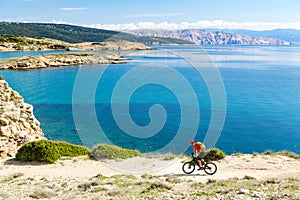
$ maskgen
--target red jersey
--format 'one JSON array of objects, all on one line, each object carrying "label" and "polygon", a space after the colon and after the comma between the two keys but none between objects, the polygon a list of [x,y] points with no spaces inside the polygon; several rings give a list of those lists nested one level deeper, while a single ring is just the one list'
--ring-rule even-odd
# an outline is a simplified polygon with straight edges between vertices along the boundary
[{"label": "red jersey", "polygon": [[199,152],[204,152],[205,148],[204,144],[203,143],[199,145],[200,144],[194,143],[193,147],[194,145],[194,151]]}]

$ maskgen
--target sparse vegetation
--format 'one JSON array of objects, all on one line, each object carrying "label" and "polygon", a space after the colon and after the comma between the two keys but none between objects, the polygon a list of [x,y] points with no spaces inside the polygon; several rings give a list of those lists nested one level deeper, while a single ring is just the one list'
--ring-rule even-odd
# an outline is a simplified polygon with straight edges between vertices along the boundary
[{"label": "sparse vegetation", "polygon": [[297,199],[300,197],[300,193],[298,189],[297,193],[293,188],[299,188],[300,180],[293,184],[289,183],[290,179],[281,180],[274,179],[270,179],[263,181],[259,181],[255,179],[249,178],[238,179],[236,178],[232,178],[227,180],[217,181],[215,183],[207,184],[203,187],[195,187],[195,189],[199,191],[200,196],[208,198],[214,196],[218,196],[218,199],[228,198],[231,199],[291,199],[289,198]]},{"label": "sparse vegetation", "polygon": [[14,43],[20,46],[30,45],[37,44],[41,44],[38,40],[36,41],[29,38],[18,35],[0,35],[0,43]]},{"label": "sparse vegetation", "polygon": [[8,182],[20,177],[24,175],[23,173],[14,173],[12,174],[7,176],[0,182]]},{"label": "sparse vegetation", "polygon": [[[11,199],[25,199],[29,197],[35,199],[129,199],[300,199],[300,179],[296,178],[284,178],[286,179],[269,178],[261,180],[246,175],[242,178],[230,178],[226,180],[218,180],[213,177],[205,182],[201,182],[203,177],[199,176],[189,178],[173,175],[166,177],[149,175],[145,174],[141,176],[136,176],[124,174],[119,174],[111,176],[104,176],[99,174],[90,178],[46,177],[28,177],[18,173],[0,178],[1,187],[0,190],[0,198]],[[2,181],[8,177],[10,181]],[[9,186],[9,192],[6,191]]]},{"label": "sparse vegetation", "polygon": [[27,42],[23,37],[15,35],[0,35],[0,43],[8,42],[13,43],[17,43],[26,44]]},{"label": "sparse vegetation", "polygon": [[262,154],[265,155],[276,156],[281,155],[279,156],[284,156],[295,159],[300,159],[300,155],[296,154],[295,153],[286,151],[274,152],[270,150],[266,151]]},{"label": "sparse vegetation", "polygon": [[137,150],[133,150],[119,147],[106,144],[101,144],[97,146],[92,150],[92,156],[97,159],[125,159],[133,157],[141,155],[139,154],[141,153]]},{"label": "sparse vegetation", "polygon": [[151,185],[141,192],[141,194],[150,194],[155,196],[160,195],[157,193],[165,192],[171,189],[172,187],[164,183],[152,183]]},{"label": "sparse vegetation", "polygon": [[53,163],[63,156],[75,157],[77,156],[88,155],[90,154],[90,150],[82,146],[76,145],[71,144],[66,142],[53,141],[43,140],[39,140],[41,141],[36,141],[30,142],[21,147],[18,151],[16,155],[16,159],[20,161],[26,162],[35,161],[49,163]]},{"label": "sparse vegetation", "polygon": [[35,49],[37,50],[42,48],[49,49],[62,49],[67,50],[69,47],[65,45],[59,44],[53,44],[47,41],[43,41],[46,39],[41,38],[39,39],[31,37],[27,37],[18,35],[0,35],[0,46],[4,47],[5,48],[10,48],[10,47],[18,51],[26,49],[28,50],[28,49],[32,50]]},{"label": "sparse vegetation", "polygon": [[4,80],[4,79],[0,74],[0,80]]}]

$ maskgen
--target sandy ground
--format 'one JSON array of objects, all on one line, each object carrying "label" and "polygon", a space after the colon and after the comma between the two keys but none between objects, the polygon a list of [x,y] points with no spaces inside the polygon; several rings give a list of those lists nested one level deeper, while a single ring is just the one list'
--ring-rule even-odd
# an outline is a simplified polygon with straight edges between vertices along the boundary
[{"label": "sandy ground", "polygon": [[287,178],[291,177],[298,178],[300,177],[300,161],[283,156],[279,156],[259,155],[255,156],[247,154],[240,154],[242,155],[227,156],[223,160],[215,162],[219,168],[215,175],[206,175],[203,170],[199,171],[195,170],[190,176],[183,173],[182,168],[183,162],[189,160],[189,158],[178,158],[168,161],[160,159],[153,159],[138,157],[128,159],[120,161],[102,161],[88,160],[80,158],[66,159],[60,160],[54,164],[45,164],[31,163],[27,164],[21,163],[12,159],[0,159],[0,176],[5,176],[16,173],[22,173],[26,176],[30,177],[73,178],[89,178],[101,174],[107,176],[111,176],[117,174],[125,174],[140,175],[145,174],[154,175],[159,177],[174,176],[184,179],[190,179],[202,182],[206,182],[210,179],[218,180],[232,178],[242,178],[246,176],[250,176],[260,180],[268,178]]}]

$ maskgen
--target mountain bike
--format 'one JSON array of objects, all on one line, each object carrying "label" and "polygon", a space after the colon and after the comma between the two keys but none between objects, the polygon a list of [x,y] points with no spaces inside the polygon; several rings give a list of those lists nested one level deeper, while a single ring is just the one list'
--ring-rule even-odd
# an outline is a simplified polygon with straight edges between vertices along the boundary
[{"label": "mountain bike", "polygon": [[198,157],[197,159],[194,155],[194,152],[191,153],[192,157],[192,160],[184,163],[182,167],[182,169],[186,174],[190,174],[194,171],[196,166],[198,166],[199,168],[198,170],[204,170],[206,174],[211,175],[213,175],[217,170],[217,165],[212,162],[205,162],[205,161],[201,159],[202,164],[203,168],[200,168],[200,167],[198,161]]}]

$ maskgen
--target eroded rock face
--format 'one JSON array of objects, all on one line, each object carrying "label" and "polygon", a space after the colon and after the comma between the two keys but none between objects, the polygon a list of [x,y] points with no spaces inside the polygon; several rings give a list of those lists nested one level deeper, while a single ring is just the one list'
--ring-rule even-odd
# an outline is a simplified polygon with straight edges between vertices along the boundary
[{"label": "eroded rock face", "polygon": [[0,156],[14,156],[19,148],[26,142],[37,140],[44,139],[44,135],[40,127],[40,123],[35,117],[33,113],[33,109],[32,105],[25,103],[22,97],[15,91],[10,88],[7,82],[3,80],[0,80]]}]

